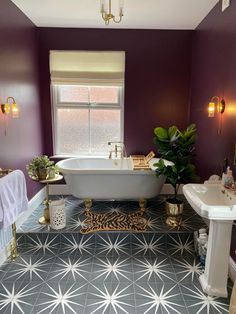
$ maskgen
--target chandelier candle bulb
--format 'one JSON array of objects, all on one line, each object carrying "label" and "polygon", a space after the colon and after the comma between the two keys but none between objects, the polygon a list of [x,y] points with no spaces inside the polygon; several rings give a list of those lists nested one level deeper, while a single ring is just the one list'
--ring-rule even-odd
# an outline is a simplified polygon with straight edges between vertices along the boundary
[{"label": "chandelier candle bulb", "polygon": [[124,12],[124,0],[119,0],[120,14],[120,16],[123,16]]},{"label": "chandelier candle bulb", "polygon": [[102,13],[107,12],[107,2],[104,0],[100,0],[100,12]]}]

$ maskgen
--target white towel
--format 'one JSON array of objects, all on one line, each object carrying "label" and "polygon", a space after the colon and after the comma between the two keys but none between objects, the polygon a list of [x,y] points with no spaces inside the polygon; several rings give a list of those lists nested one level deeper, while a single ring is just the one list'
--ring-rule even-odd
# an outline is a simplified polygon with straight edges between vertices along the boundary
[{"label": "white towel", "polygon": [[5,229],[17,220],[18,215],[24,211],[28,210],[28,201],[26,191],[26,186],[24,174],[21,170],[16,170],[1,178],[0,179],[0,227]]}]

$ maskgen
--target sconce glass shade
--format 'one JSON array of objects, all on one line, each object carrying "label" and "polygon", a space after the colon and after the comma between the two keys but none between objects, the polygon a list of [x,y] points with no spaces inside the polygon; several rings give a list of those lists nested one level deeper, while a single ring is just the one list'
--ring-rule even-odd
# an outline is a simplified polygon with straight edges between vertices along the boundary
[{"label": "sconce glass shade", "polygon": [[3,114],[9,114],[11,112],[13,118],[18,118],[19,116],[19,108],[15,101],[16,100],[12,97],[8,97],[5,104],[1,104],[1,110]]},{"label": "sconce glass shade", "polygon": [[213,102],[209,102],[208,107],[208,117],[214,117],[215,111],[215,103]]},{"label": "sconce glass shade", "polygon": [[12,109],[11,107],[12,111],[12,117],[14,118],[18,118],[19,116],[19,109],[18,105],[14,102],[12,105]]}]

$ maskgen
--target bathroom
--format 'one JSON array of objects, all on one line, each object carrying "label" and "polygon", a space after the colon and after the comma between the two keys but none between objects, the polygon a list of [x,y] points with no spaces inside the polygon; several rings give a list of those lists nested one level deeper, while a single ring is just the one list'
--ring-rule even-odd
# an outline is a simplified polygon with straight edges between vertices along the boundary
[{"label": "bathroom", "polygon": [[[234,158],[236,125],[235,121],[236,107],[235,70],[236,62],[236,5],[235,1],[222,13],[220,0],[195,30],[175,30],[91,28],[61,28],[37,27],[9,0],[0,0],[0,28],[1,32],[0,57],[0,98],[2,103],[10,96],[14,97],[20,108],[20,117],[16,119],[7,119],[0,111],[0,168],[20,169],[25,173],[29,201],[42,190],[42,186],[28,177],[25,166],[33,156],[44,154],[54,156],[53,143],[49,65],[49,50],[125,51],[124,140],[128,154],[146,154],[155,148],[153,142],[153,131],[156,126],[167,127],[174,124],[183,129],[190,123],[197,123],[197,135],[195,164],[202,181],[214,173],[220,174],[222,162],[226,156],[236,176],[236,168],[233,163]],[[208,117],[207,106],[213,96],[225,97],[226,105],[225,113],[220,117],[217,113],[213,119]],[[232,236],[231,257],[235,262],[236,230]]]}]

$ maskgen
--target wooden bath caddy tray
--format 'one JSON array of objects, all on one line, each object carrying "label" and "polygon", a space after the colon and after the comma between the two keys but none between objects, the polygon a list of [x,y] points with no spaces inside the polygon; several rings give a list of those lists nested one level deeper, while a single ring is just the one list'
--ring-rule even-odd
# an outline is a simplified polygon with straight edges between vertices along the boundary
[{"label": "wooden bath caddy tray", "polygon": [[131,159],[132,157],[134,167],[132,168],[135,170],[151,170],[148,162],[156,155],[151,151],[147,156],[141,155],[131,155]]}]

